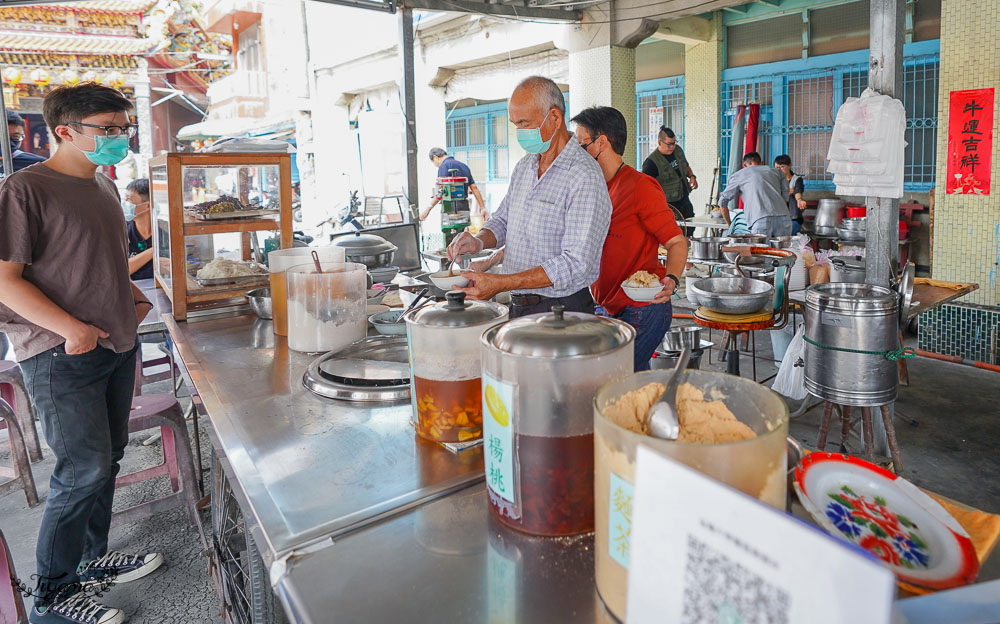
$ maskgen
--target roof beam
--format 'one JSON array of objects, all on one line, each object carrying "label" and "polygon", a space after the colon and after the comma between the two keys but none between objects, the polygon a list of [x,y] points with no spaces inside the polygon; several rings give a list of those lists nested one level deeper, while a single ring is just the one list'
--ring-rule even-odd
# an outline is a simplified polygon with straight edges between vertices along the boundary
[{"label": "roof beam", "polygon": [[661,40],[672,41],[678,43],[694,45],[710,41],[712,33],[712,25],[710,21],[699,17],[694,16],[668,22],[663,22],[656,31],[649,37]]},{"label": "roof beam", "polygon": [[741,15],[746,15],[749,9],[749,5],[745,4],[744,5],[732,6],[723,7],[723,11],[727,11]]},{"label": "roof beam", "polygon": [[755,0],[756,2],[773,7],[780,7],[782,3],[782,0]]},{"label": "roof beam", "polygon": [[570,22],[580,20],[582,16],[580,11],[549,8],[536,4],[535,0],[518,0],[512,3],[504,3],[493,1],[459,0],[314,0],[321,2],[389,12],[394,13],[403,6],[409,9],[466,13]]}]

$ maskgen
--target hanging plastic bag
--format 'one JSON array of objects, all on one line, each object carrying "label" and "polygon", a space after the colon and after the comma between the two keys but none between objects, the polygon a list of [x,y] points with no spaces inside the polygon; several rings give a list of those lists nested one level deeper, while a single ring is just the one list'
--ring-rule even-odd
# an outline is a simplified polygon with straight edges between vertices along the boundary
[{"label": "hanging plastic bag", "polygon": [[771,386],[774,391],[786,397],[796,400],[803,400],[807,395],[804,383],[804,332],[805,328],[802,324],[795,334],[786,350],[775,379]]}]

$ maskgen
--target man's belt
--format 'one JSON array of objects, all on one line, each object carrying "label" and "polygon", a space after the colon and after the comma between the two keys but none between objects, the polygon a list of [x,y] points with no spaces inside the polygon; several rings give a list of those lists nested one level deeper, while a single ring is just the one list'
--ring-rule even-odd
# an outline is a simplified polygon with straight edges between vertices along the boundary
[{"label": "man's belt", "polygon": [[516,306],[532,306],[537,305],[550,298],[541,296],[536,294],[523,294],[511,293],[511,303]]}]

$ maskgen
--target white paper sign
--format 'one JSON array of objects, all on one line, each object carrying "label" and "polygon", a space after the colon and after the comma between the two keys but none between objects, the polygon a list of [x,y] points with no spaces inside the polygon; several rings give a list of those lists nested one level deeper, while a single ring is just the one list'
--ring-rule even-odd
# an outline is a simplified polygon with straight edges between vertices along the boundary
[{"label": "white paper sign", "polygon": [[638,450],[627,615],[628,624],[695,623],[888,624],[895,592],[895,576],[873,558],[813,527],[641,445]]},{"label": "white paper sign", "polygon": [[664,107],[655,107],[649,109],[649,134],[650,138],[658,136],[659,131],[664,122]]}]

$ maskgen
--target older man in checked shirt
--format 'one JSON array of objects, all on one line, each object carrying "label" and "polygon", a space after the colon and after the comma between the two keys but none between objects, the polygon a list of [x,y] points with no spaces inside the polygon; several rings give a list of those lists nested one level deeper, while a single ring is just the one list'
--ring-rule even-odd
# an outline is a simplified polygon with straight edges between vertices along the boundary
[{"label": "older man in checked shirt", "polygon": [[565,101],[558,86],[548,78],[532,77],[520,82],[509,101],[509,117],[517,129],[518,143],[529,153],[518,162],[512,173],[508,192],[496,211],[475,237],[466,232],[456,237],[448,247],[449,258],[505,245],[502,274],[467,271],[462,273],[471,281],[463,290],[474,299],[488,299],[503,291],[511,291],[511,317],[549,311],[553,305],[563,305],[566,310],[593,313],[595,305],[588,286],[598,279],[602,251],[612,212],[611,202],[600,166],[579,144],[565,128]]}]

